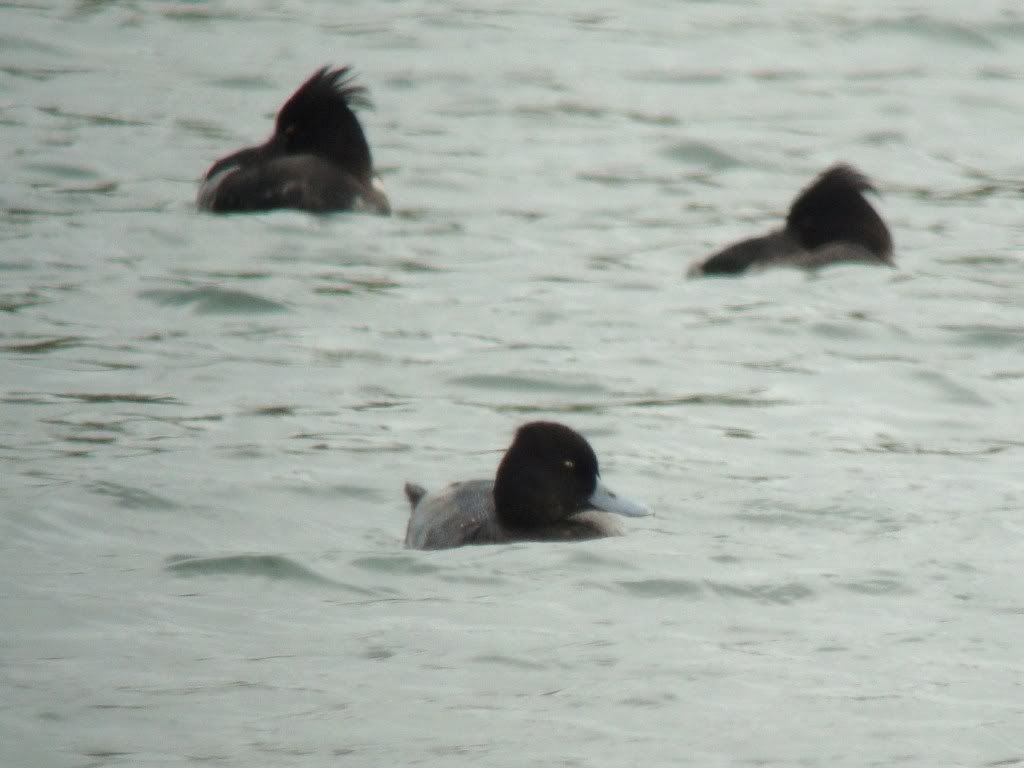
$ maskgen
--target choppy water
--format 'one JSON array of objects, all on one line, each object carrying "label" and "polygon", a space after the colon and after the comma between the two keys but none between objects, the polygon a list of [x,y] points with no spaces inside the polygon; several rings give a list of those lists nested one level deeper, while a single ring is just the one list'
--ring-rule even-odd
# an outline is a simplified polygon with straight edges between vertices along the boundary
[{"label": "choppy water", "polygon": [[[1024,763],[1022,391],[1024,387],[1023,8],[1018,2],[854,3],[637,2],[623,9],[585,4],[287,2],[4,4],[0,8],[0,116],[5,174],[0,186],[0,460],[0,689],[0,764],[12,766],[202,765],[991,766]],[[517,423],[534,418],[562,419],[591,438],[609,484],[654,506],[657,517],[628,521],[629,536],[583,544],[470,548],[433,554],[403,551],[406,478],[431,486],[492,472]],[[217,218],[194,212],[195,180],[216,157],[268,134],[271,115],[298,83],[323,63],[354,63],[378,106],[363,119],[397,214],[390,219],[293,213]],[[862,167],[885,192],[877,204],[893,229],[900,270],[840,267],[814,278],[783,271],[737,280],[682,281],[687,262],[735,238],[771,228],[810,177],[840,158]]]}]

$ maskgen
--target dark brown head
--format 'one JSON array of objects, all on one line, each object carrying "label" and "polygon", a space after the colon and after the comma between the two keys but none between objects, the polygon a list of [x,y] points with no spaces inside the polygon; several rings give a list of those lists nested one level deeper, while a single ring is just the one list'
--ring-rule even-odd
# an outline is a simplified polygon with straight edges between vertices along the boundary
[{"label": "dark brown head", "polygon": [[352,107],[369,105],[365,87],[353,84],[348,66],[333,70],[323,67],[315,72],[287,101],[277,114],[275,132],[265,144],[240,150],[216,161],[204,178],[210,179],[222,171],[233,167],[244,169],[265,165],[271,160],[291,155],[311,155],[329,161],[369,187],[373,176],[372,159],[368,143]]},{"label": "dark brown head", "polygon": [[278,112],[274,134],[262,145],[246,148],[218,160],[207,173],[197,195],[198,208],[218,212],[263,211],[278,208],[291,208],[320,212],[356,209],[385,214],[390,212],[389,202],[374,175],[370,148],[352,107],[369,105],[365,89],[353,83],[349,68],[330,69],[323,66],[298,88]]},{"label": "dark brown head", "polygon": [[831,243],[845,242],[863,246],[880,260],[888,263],[892,261],[893,247],[891,236],[883,220],[866,199],[863,193],[875,190],[868,178],[850,165],[837,164],[824,172],[795,199],[786,220],[786,232],[794,237],[805,249],[812,250]]},{"label": "dark brown head", "polygon": [[371,151],[352,107],[366,107],[370,104],[365,87],[354,84],[349,66],[335,69],[324,67],[315,72],[287,101],[277,114],[275,134],[266,145],[283,154],[309,154],[324,157],[339,165],[361,182],[369,186],[373,173]]},{"label": "dark brown head", "polygon": [[600,484],[598,459],[586,439],[570,428],[559,423],[538,421],[521,426],[498,468],[494,488],[496,514],[502,525],[513,531],[528,531],[556,525],[584,510],[597,509],[632,516],[648,514],[646,507],[614,495]]}]

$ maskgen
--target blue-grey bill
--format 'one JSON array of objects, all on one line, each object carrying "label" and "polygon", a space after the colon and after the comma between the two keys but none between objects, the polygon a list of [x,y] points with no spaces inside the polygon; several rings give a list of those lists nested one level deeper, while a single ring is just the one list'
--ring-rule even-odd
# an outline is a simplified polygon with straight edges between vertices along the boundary
[{"label": "blue-grey bill", "polygon": [[616,494],[598,481],[596,488],[588,500],[589,505],[595,509],[630,517],[637,517],[649,515],[650,511],[644,504]]}]

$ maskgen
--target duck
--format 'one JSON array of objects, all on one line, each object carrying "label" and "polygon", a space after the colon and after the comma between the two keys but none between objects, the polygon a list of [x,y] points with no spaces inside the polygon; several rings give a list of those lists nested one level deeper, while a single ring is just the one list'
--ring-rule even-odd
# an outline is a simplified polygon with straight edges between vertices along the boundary
[{"label": "duck", "polygon": [[867,176],[849,164],[839,163],[827,169],[799,194],[791,204],[784,227],[762,235],[740,241],[690,265],[687,277],[712,276],[734,276],[755,270],[778,266],[788,266],[812,270],[834,264],[854,262],[894,267],[893,241],[889,230],[882,218],[865,197],[864,193],[877,191]]},{"label": "duck", "polygon": [[612,514],[636,518],[650,513],[646,505],[615,494],[600,480],[598,460],[588,441],[572,428],[556,422],[533,421],[518,428],[492,479],[478,479],[452,483],[436,493],[430,493],[420,485],[406,482],[404,489],[411,508],[405,539],[405,547],[418,550],[437,550],[472,545],[551,541],[579,541],[623,534]]},{"label": "duck", "polygon": [[216,161],[203,177],[197,196],[197,208],[214,213],[254,212],[285,208],[320,213],[355,210],[385,215],[390,214],[390,203],[375,173],[369,146],[353,107],[369,107],[370,103],[366,88],[356,83],[350,67],[331,68],[324,66],[314,72],[292,95],[277,113],[274,133],[264,144],[241,149]]}]

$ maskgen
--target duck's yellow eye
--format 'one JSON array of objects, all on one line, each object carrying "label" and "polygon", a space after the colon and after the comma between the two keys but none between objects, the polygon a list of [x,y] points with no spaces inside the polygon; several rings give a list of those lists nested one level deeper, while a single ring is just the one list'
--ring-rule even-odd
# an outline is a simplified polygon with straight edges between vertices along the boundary
[{"label": "duck's yellow eye", "polygon": [[564,466],[569,469],[573,469],[575,467],[575,463],[570,459],[568,459],[563,462]]}]

